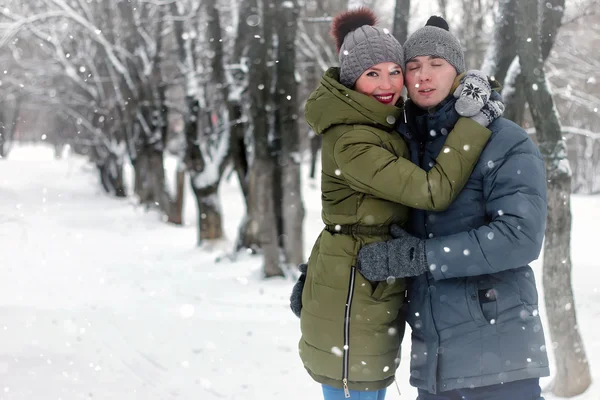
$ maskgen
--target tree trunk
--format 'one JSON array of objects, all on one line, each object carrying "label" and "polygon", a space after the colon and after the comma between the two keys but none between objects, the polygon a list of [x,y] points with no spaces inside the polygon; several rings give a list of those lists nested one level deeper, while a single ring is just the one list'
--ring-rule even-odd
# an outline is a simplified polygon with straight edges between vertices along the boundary
[{"label": "tree trunk", "polygon": [[[223,237],[222,214],[218,190],[225,166],[228,160],[229,148],[229,142],[223,148],[221,145],[223,141],[230,142],[230,133],[222,131],[221,126],[229,124],[230,120],[229,115],[225,109],[229,90],[224,67],[224,54],[219,9],[215,0],[208,0],[204,4],[208,21],[207,30],[209,47],[214,54],[210,61],[211,88],[215,88],[211,99],[206,98],[205,104],[210,104],[210,109],[204,110],[199,110],[198,93],[194,99],[188,99],[190,113],[188,123],[189,128],[187,145],[195,147],[190,150],[190,160],[194,160],[193,171],[191,182],[196,197],[198,220],[198,245],[207,240],[221,239]],[[197,125],[198,111],[204,111],[205,120],[205,126],[216,139],[211,143],[204,137],[198,137],[198,129]],[[222,118],[215,123],[211,120],[213,110],[218,111]],[[196,143],[199,139],[206,143],[204,155]],[[219,150],[226,148],[224,155]],[[207,161],[216,165],[208,166]],[[213,168],[217,173],[210,173]],[[190,45],[186,51],[191,51]],[[204,90],[205,98],[208,92]]]},{"label": "tree trunk", "polygon": [[139,198],[140,204],[144,205],[147,209],[156,208],[162,211],[166,217],[166,222],[177,224],[181,224],[181,216],[178,217],[176,211],[176,203],[172,201],[165,185],[165,176],[163,164],[163,152],[147,149],[139,150],[134,169],[136,175],[135,180],[136,185],[135,192]]},{"label": "tree trunk", "polygon": [[[184,128],[185,148],[183,158],[183,163],[190,176],[190,183],[196,200],[198,220],[197,228],[198,232],[197,239],[198,246],[202,241],[202,233],[210,231],[203,223],[200,217],[203,213],[202,207],[205,202],[200,191],[194,186],[195,177],[199,175],[205,167],[204,157],[198,144],[198,118],[200,111],[200,104],[199,100],[200,90],[199,83],[195,75],[194,35],[184,33],[191,29],[196,29],[192,26],[197,22],[195,18],[185,19],[180,15],[177,5],[174,1],[170,6],[171,14],[176,17],[173,23],[173,28],[177,45],[177,52],[179,60],[184,69],[185,91],[185,100],[186,110],[184,116]],[[183,224],[184,185],[185,179],[185,172],[184,168],[179,168],[176,175],[177,185],[177,193],[174,203],[174,216],[179,217],[179,222]],[[189,26],[184,26],[185,22]]]},{"label": "tree trunk", "polygon": [[563,397],[572,397],[582,393],[591,385],[591,377],[585,349],[578,328],[571,278],[571,249],[570,245],[571,219],[570,203],[571,183],[571,172],[567,157],[566,144],[562,137],[561,129],[544,71],[540,33],[538,29],[539,2],[519,1],[517,6],[516,35],[518,39],[518,50],[522,73],[525,79],[525,91],[535,126],[541,151],[545,159],[548,184],[548,215],[544,248],[544,268],[543,273],[544,295],[548,315],[550,336],[553,344],[557,370],[552,386],[553,395]]},{"label": "tree trunk", "polygon": [[[140,199],[140,203],[148,207],[158,207],[165,214],[167,222],[176,222],[179,218],[172,213],[174,206],[169,193],[166,189],[163,162],[168,125],[168,108],[166,104],[166,85],[163,78],[161,66],[164,57],[162,28],[164,23],[164,9],[160,6],[157,10],[157,24],[152,30],[156,40],[152,49],[149,72],[144,74],[144,80],[139,83],[139,89],[136,107],[136,119],[135,126],[137,131],[133,136],[139,138],[138,148],[134,167],[136,174],[136,192]],[[142,4],[141,16],[139,21],[134,20],[131,8],[132,4],[124,9],[129,14],[127,19],[135,24],[144,20],[150,11],[150,4]],[[138,48],[139,44],[144,42],[144,36],[140,27],[135,33],[136,39],[127,45],[134,49]]]},{"label": "tree trunk", "polygon": [[517,53],[515,33],[514,31],[516,6],[517,0],[500,0],[498,16],[495,22],[492,40],[487,50],[482,67],[482,71],[488,75],[493,77],[501,83],[504,84],[507,73]]},{"label": "tree trunk", "polygon": [[4,111],[2,121],[0,121],[0,159],[6,158],[9,152],[13,142],[14,138],[14,134],[17,128],[20,112],[21,99],[15,99],[14,106],[9,120],[6,119],[6,109],[2,111]]},{"label": "tree trunk", "polygon": [[[205,240],[221,239],[223,235],[221,207],[218,192],[220,181],[226,162],[226,157],[205,157],[197,143],[198,139],[198,125],[199,103],[197,99],[188,97],[188,113],[185,124],[186,148],[186,163],[190,176],[190,181],[193,192],[196,199],[197,211],[197,229],[198,233],[197,240],[197,244],[201,245]],[[217,176],[211,176],[207,178],[203,175],[207,168],[213,168],[206,165],[206,158],[210,158],[210,161],[217,164]]]},{"label": "tree trunk", "polygon": [[122,159],[114,162],[113,186],[115,189],[115,197],[126,197],[127,194],[123,177],[123,164]]},{"label": "tree trunk", "polygon": [[572,193],[581,194],[596,194],[600,192],[600,135],[592,136],[580,134],[568,134],[569,152],[569,157],[573,171],[573,176]]},{"label": "tree trunk", "polygon": [[519,58],[515,58],[509,69],[505,82],[505,88],[502,94],[506,105],[506,108],[503,116],[521,126],[523,126],[525,118],[526,95],[525,92],[524,87],[526,83],[524,78],[520,71],[521,69]]},{"label": "tree trunk", "polygon": [[[316,166],[318,159],[319,151],[321,148],[322,138],[320,135],[316,135],[312,130],[309,130],[309,145],[311,158],[310,163],[310,170],[309,175],[310,179],[315,179],[317,171],[316,170]],[[307,86],[311,91],[317,88],[321,75],[321,71],[317,67],[316,62],[312,62],[307,68],[306,72],[307,78],[306,77]]]},{"label": "tree trunk", "polygon": [[[284,207],[283,203],[284,191],[282,176],[283,176],[283,167],[281,158],[282,156],[280,149],[276,154],[273,154],[274,167],[273,172],[273,202],[276,224],[276,234],[278,238],[278,246],[284,250],[284,220],[283,211]],[[275,132],[279,131],[278,130],[277,126],[280,125],[276,122]]]},{"label": "tree trunk", "polygon": [[[488,49],[482,70],[504,84],[503,96],[506,104],[505,117],[522,126],[525,120],[525,114],[526,96],[524,90],[525,82],[521,75],[521,68],[519,60],[515,58],[517,52],[514,27],[517,10],[516,0],[501,0],[500,4],[499,17],[495,24],[494,37]],[[565,0],[538,1],[541,22],[536,23],[536,27],[541,26],[541,55],[543,64],[549,56],[560,26],[565,5]]]},{"label": "tree trunk", "polygon": [[438,4],[440,9],[440,12],[442,16],[444,19],[448,19],[447,15],[448,1],[449,0],[438,0]]},{"label": "tree trunk", "polygon": [[185,168],[178,167],[175,173],[175,198],[171,201],[168,219],[168,222],[172,223],[176,225],[183,225],[184,220],[183,219],[184,199],[185,191]]},{"label": "tree trunk", "polygon": [[165,178],[163,164],[163,156],[162,152],[154,151],[151,149],[142,149],[138,154],[137,161],[134,169],[136,174],[136,186],[135,191],[139,198],[140,203],[149,207],[163,207],[164,194],[165,190]]},{"label": "tree trunk", "polygon": [[230,139],[230,151],[234,169],[236,172],[245,202],[246,210],[248,206],[249,189],[248,188],[248,177],[249,169],[245,143],[245,125],[242,121],[242,108],[238,101],[232,100],[228,100],[229,113],[231,122]]},{"label": "tree trunk", "polygon": [[218,185],[214,185],[200,190],[194,189],[197,201],[198,219],[198,240],[197,244],[200,245],[206,240],[211,240],[223,238],[222,214],[218,192]]},{"label": "tree trunk", "polygon": [[517,53],[515,33],[515,20],[517,0],[500,0],[498,16],[495,21],[493,37],[488,48],[481,68],[483,72],[499,81],[503,86],[502,96],[505,102],[506,108],[503,116],[522,126],[524,119],[526,101],[523,86],[523,80],[520,76],[520,64],[516,57]]},{"label": "tree trunk", "polygon": [[395,0],[395,10],[393,22],[393,36],[398,40],[400,44],[403,44],[406,40],[408,36],[408,27],[410,15],[410,0]]},{"label": "tree trunk", "polygon": [[491,7],[487,7],[487,0],[461,0],[461,11],[462,17],[460,20],[460,24],[454,31],[456,36],[460,38],[464,51],[465,66],[477,65],[485,52],[484,44],[488,43],[484,39],[481,34],[484,30],[484,21],[490,15]]},{"label": "tree trunk", "polygon": [[[246,125],[243,121],[243,112],[241,94],[248,86],[248,77],[246,72],[241,67],[232,72],[229,82],[235,86],[235,90],[230,90],[229,96],[227,102],[231,124],[230,139],[230,148],[234,169],[238,177],[239,182],[244,198],[247,214],[249,207],[249,190],[248,186],[249,174],[249,164],[248,155],[246,149]],[[242,59],[247,56],[253,28],[247,21],[247,16],[251,14],[252,8],[251,2],[243,1],[240,5],[238,12],[238,21],[237,32],[233,54],[233,63],[237,63],[242,64]],[[245,231],[244,221],[241,222],[240,231]]]},{"label": "tree trunk", "polygon": [[278,123],[277,129],[281,135],[281,151],[279,165],[281,169],[280,180],[282,191],[282,196],[280,200],[283,223],[283,246],[286,262],[296,266],[304,262],[303,247],[303,229],[304,209],[302,200],[301,189],[299,128],[298,123],[298,85],[295,78],[295,65],[296,55],[295,41],[298,22],[298,6],[296,1],[292,1],[290,6],[283,3],[278,6],[277,25],[278,41],[277,88],[276,93],[278,106],[276,119]]},{"label": "tree trunk", "polygon": [[123,179],[123,166],[122,162],[116,154],[109,154],[106,158],[100,162],[97,163],[100,175],[101,184],[106,192],[117,197],[126,197],[125,185]]},{"label": "tree trunk", "polygon": [[583,393],[591,384],[589,366],[583,342],[578,327],[571,278],[572,267],[570,254],[571,224],[570,200],[571,180],[570,173],[562,172],[550,177],[548,191],[548,215],[544,251],[544,268],[543,281],[546,307],[556,362],[556,375],[551,385],[552,393],[560,397],[572,397]]},{"label": "tree trunk", "polygon": [[[242,220],[238,229],[238,235],[236,242],[235,250],[238,251],[244,248],[251,248],[252,244],[252,239],[247,235],[248,229],[247,225],[249,220],[248,215],[250,208],[249,177],[249,164],[247,151],[246,147],[245,124],[242,120],[243,116],[243,111],[239,99],[235,99],[230,97],[227,102],[231,124],[230,127],[230,157],[239,182],[240,187],[243,195],[246,215]],[[243,76],[236,76],[234,83],[240,85],[245,85]],[[240,70],[238,74],[244,74]]]},{"label": "tree trunk", "polygon": [[293,265],[299,265],[305,261],[303,251],[303,222],[305,214],[302,200],[300,174],[300,166],[299,162],[290,160],[287,165],[282,167],[283,197],[282,202],[283,206],[283,245],[286,262]]},{"label": "tree trunk", "polygon": [[249,184],[250,204],[247,233],[254,237],[252,241],[260,247],[264,255],[264,265],[263,269],[265,277],[282,276],[283,272],[280,267],[280,262],[274,202],[274,173],[275,163],[271,153],[270,133],[271,129],[271,116],[268,110],[272,109],[271,91],[272,87],[272,78],[268,63],[272,44],[272,24],[271,11],[268,3],[260,3],[256,0],[250,0],[254,12],[261,16],[260,22],[251,30],[254,39],[250,43],[248,54],[251,58],[249,64],[249,87],[247,92],[251,126],[254,143],[254,152],[250,170]]},{"label": "tree trunk", "polygon": [[5,147],[7,142],[8,142],[7,126],[4,116],[1,112],[0,115],[0,119],[1,117],[0,124],[0,159],[5,158],[6,156]]},{"label": "tree trunk", "polygon": [[265,277],[284,276],[283,272],[280,267],[280,256],[278,238],[276,226],[276,218],[274,210],[274,198],[273,193],[275,164],[272,158],[257,158],[254,163],[250,172],[250,181],[249,183],[251,203],[251,215],[248,229],[251,236],[257,238],[257,244],[261,250],[264,256],[264,264],[263,271]]}]

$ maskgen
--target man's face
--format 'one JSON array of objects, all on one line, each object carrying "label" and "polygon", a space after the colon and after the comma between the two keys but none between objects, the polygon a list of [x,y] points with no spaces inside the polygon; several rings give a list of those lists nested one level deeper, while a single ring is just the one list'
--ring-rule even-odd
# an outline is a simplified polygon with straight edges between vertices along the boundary
[{"label": "man's face", "polygon": [[409,98],[418,106],[424,109],[428,109],[436,106],[448,96],[457,75],[455,68],[444,59],[431,56],[419,56],[410,60],[406,65],[406,85]]}]

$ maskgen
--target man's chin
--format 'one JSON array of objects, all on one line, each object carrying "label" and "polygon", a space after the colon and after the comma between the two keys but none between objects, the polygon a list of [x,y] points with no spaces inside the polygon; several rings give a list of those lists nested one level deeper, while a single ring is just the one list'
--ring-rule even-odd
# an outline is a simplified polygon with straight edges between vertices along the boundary
[{"label": "man's chin", "polygon": [[419,107],[423,109],[429,109],[435,107],[442,102],[441,101],[441,100],[431,98],[427,98],[425,99],[412,99],[415,104]]}]

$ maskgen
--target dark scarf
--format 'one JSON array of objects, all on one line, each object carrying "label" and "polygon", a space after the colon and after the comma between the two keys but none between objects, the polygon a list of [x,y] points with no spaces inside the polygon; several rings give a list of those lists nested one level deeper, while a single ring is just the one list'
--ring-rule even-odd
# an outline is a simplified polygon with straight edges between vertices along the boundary
[{"label": "dark scarf", "polygon": [[[445,136],[451,131],[460,117],[454,107],[456,100],[452,94],[451,94],[435,107],[425,110],[419,107],[413,102],[409,100],[405,103],[407,118],[407,125],[405,135],[411,139],[416,140],[422,143],[432,141],[441,135]],[[431,134],[435,131],[435,135]]]}]

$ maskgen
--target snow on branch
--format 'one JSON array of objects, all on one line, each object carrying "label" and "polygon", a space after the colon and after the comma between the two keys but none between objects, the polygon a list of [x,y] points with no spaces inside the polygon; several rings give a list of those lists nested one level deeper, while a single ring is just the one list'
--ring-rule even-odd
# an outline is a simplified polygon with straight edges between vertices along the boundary
[{"label": "snow on branch", "polygon": [[78,23],[86,30],[90,32],[90,37],[104,48],[109,59],[117,71],[123,76],[128,87],[131,91],[135,92],[135,86],[126,67],[121,62],[118,57],[114,53],[114,46],[104,36],[100,30],[96,28],[92,22],[87,20],[70,7],[62,0],[50,0],[55,4],[61,8],[66,12],[66,17]]},{"label": "snow on branch", "polygon": [[298,20],[302,22],[317,23],[330,23],[333,21],[333,17],[303,17],[305,18],[301,18]]},{"label": "snow on branch", "polygon": [[209,148],[206,142],[199,144],[201,151],[210,161],[205,163],[203,171],[194,176],[192,181],[195,188],[200,189],[208,187],[213,185],[219,181],[224,170],[227,158],[229,155],[230,133],[230,123],[228,122],[219,127],[215,128],[219,137],[216,146]]}]

